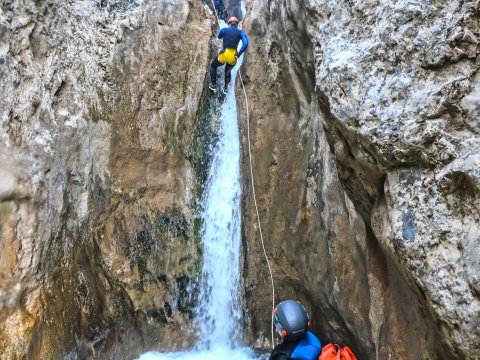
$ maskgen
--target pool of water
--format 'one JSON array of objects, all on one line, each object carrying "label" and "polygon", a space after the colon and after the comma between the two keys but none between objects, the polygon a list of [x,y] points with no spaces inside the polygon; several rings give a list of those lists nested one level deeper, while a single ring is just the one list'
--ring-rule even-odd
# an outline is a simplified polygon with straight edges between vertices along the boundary
[{"label": "pool of water", "polygon": [[227,346],[218,346],[207,350],[196,350],[184,352],[166,353],[154,352],[150,352],[143,354],[139,357],[139,360],[215,360],[265,360],[269,358],[267,354],[260,355],[251,349],[249,348],[237,348],[233,349]]}]

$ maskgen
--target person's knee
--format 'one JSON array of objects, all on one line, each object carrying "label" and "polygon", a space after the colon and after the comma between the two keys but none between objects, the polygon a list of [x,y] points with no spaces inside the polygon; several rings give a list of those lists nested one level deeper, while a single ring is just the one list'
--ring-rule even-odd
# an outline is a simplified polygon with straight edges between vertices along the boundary
[{"label": "person's knee", "polygon": [[222,63],[217,59],[219,58],[214,58],[211,63],[211,67],[216,68],[222,65]]}]

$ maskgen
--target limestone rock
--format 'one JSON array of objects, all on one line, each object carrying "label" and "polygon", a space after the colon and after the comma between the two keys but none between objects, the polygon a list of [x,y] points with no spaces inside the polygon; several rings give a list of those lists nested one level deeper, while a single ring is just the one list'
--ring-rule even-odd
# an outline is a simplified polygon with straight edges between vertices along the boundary
[{"label": "limestone rock", "polygon": [[[328,339],[348,342],[364,358],[427,359],[440,358],[477,359],[480,355],[480,299],[478,288],[480,225],[478,174],[480,146],[478,123],[478,62],[479,46],[478,1],[456,1],[428,3],[415,1],[339,1],[321,0],[295,1],[255,0],[247,23],[252,42],[248,63],[247,82],[252,105],[256,178],[270,251],[280,286],[277,297],[299,296],[313,308],[318,331]],[[263,300],[254,307],[254,316],[268,312],[268,290],[255,290],[260,280],[251,279],[252,304],[257,295]],[[269,329],[266,317],[251,320],[250,327],[255,336]],[[247,197],[247,233],[254,238],[255,223],[250,205],[251,198]],[[348,205],[351,200],[356,210]]]},{"label": "limestone rock", "polygon": [[189,291],[198,274],[198,227],[194,215],[202,180],[199,164],[204,154],[201,113],[206,105],[203,87],[210,47],[211,27],[200,1],[87,0],[59,2],[47,1],[5,1],[0,7],[0,139],[1,148],[0,187],[0,358],[56,359],[61,358],[108,358],[131,357],[145,349],[186,346],[184,324],[191,317],[195,291]]}]

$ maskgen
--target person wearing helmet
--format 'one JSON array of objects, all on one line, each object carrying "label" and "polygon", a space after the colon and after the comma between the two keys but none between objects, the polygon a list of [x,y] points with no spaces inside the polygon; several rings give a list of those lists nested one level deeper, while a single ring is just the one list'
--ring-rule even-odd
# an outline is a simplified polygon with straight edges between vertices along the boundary
[{"label": "person wearing helmet", "polygon": [[[225,91],[231,79],[231,71],[235,65],[238,59],[246,50],[248,46],[248,39],[245,33],[237,27],[240,21],[236,17],[232,17],[227,20],[228,27],[222,28],[218,34],[218,38],[223,40],[223,49],[219,54],[212,62],[210,68],[210,72],[211,82],[209,87],[212,91],[216,92],[216,86],[217,68],[221,66],[225,65]],[[237,51],[238,45],[241,40],[242,46],[238,52]]]},{"label": "person wearing helmet", "polygon": [[274,313],[274,324],[277,334],[282,338],[283,342],[274,348],[270,356],[269,360],[287,360],[291,359],[312,360],[317,360],[321,352],[322,348],[320,341],[312,332],[308,331],[310,321],[309,316],[305,308],[300,302],[293,300],[285,300],[276,307]]},{"label": "person wearing helmet", "polygon": [[223,1],[224,0],[214,0],[214,5],[217,12],[218,17],[221,19],[225,19],[227,14],[226,11]]}]

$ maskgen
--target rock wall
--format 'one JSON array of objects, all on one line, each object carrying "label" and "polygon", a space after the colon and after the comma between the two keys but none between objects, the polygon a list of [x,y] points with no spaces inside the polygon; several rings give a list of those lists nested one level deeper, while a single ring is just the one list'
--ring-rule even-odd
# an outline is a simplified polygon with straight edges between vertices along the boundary
[{"label": "rock wall", "polygon": [[0,140],[0,359],[112,358],[129,357],[143,350],[155,347],[184,347],[186,330],[182,325],[191,318],[195,292],[191,289],[199,271],[198,224],[194,213],[202,185],[208,127],[202,116],[208,107],[203,88],[210,48],[211,23],[206,19],[201,1],[144,0],[20,1],[12,0],[0,4]]},{"label": "rock wall", "polygon": [[[243,73],[250,101],[255,178],[268,252],[273,261],[277,300],[298,297],[311,309],[314,330],[325,340],[349,344],[362,359],[476,359],[480,357],[480,226],[479,119],[480,110],[478,1],[405,1],[255,0],[246,23],[251,45]],[[205,117],[211,109],[203,90],[210,49],[211,26],[200,0],[132,0],[32,1],[8,0],[0,6],[0,195],[0,359],[129,358],[149,348],[184,348],[196,339],[189,330],[200,263],[198,237],[200,226],[195,213],[208,161],[209,127]],[[244,223],[246,318],[249,339],[260,346],[268,346],[270,323],[270,285],[258,238],[244,145]],[[230,11],[241,11],[236,2],[227,1]],[[245,123],[241,123],[242,141],[246,144]]]},{"label": "rock wall", "polygon": [[[477,359],[480,355],[480,295],[478,288],[480,231],[479,190],[480,141],[478,116],[480,107],[478,65],[479,44],[478,1],[440,1],[433,3],[410,1],[338,1],[320,0],[299,1],[255,0],[247,21],[247,31],[251,39],[245,78],[250,101],[253,136],[255,179],[268,250],[273,262],[278,301],[290,297],[300,298],[311,308],[314,318],[313,328],[326,339],[348,344],[364,359]],[[245,198],[247,296],[250,312],[248,319],[251,339],[269,338],[269,282],[259,247],[255,215],[249,187],[246,183]]]}]

